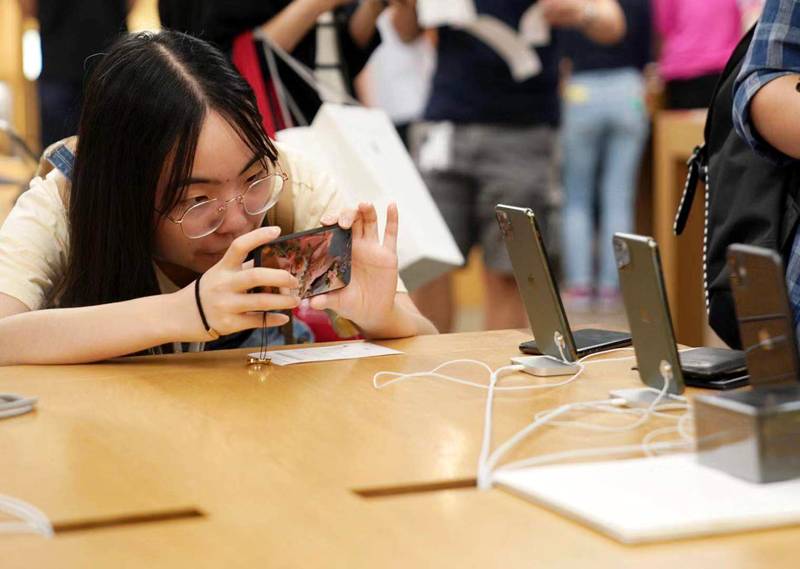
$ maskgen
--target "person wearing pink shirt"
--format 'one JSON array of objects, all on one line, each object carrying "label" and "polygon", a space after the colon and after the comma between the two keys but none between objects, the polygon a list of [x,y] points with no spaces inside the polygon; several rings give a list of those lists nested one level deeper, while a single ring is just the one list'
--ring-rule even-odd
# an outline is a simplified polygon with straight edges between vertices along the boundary
[{"label": "person wearing pink shirt", "polygon": [[659,72],[665,83],[666,107],[672,109],[707,108],[718,78],[734,48],[746,29],[756,21],[763,5],[763,0],[653,0],[655,28],[660,38],[659,63]]}]

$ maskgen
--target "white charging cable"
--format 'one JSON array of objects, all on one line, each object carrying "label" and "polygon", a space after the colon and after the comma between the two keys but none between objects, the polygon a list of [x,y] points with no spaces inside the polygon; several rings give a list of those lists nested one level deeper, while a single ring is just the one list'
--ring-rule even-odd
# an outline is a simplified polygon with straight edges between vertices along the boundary
[{"label": "white charging cable", "polygon": [[0,419],[13,417],[31,412],[39,399],[35,397],[27,397],[15,394],[7,393],[0,393]]},{"label": "white charging cable", "polygon": [[[619,456],[643,453],[643,446],[640,442],[636,444],[562,451],[528,458],[506,464],[495,472],[513,470],[568,460],[599,457]],[[678,441],[651,443],[647,446],[654,451],[659,450],[664,451],[691,450],[692,446],[691,442]]]},{"label": "white charging cable", "polygon": [[[629,360],[635,357],[607,358],[591,362],[585,361],[591,358],[633,348],[620,348],[588,355],[573,363],[578,368],[576,373],[561,381],[529,385],[501,386],[496,385],[501,378],[524,369],[524,365],[507,365],[494,370],[484,362],[470,359],[450,360],[429,371],[410,373],[383,371],[373,375],[373,386],[377,389],[382,389],[392,384],[415,378],[431,377],[487,391],[482,442],[478,460],[477,484],[480,489],[491,488],[493,473],[501,459],[529,435],[545,425],[575,427],[593,431],[610,432],[623,432],[638,429],[653,417],[678,419],[678,426],[658,429],[650,433],[638,444],[566,451],[533,457],[508,464],[503,469],[514,469],[568,459],[626,454],[642,454],[651,455],[658,451],[690,450],[694,442],[686,427],[686,423],[692,418],[690,410],[679,417],[666,411],[688,410],[689,406],[685,397],[671,396],[670,400],[679,399],[678,403],[661,403],[667,395],[672,380],[671,373],[663,373],[664,384],[647,408],[621,408],[629,402],[621,398],[571,403],[537,413],[534,417],[534,421],[519,431],[490,454],[492,434],[494,391],[520,391],[553,388],[567,385],[575,381],[583,372],[587,364],[597,364]],[[637,417],[634,421],[624,425],[612,426],[573,420],[556,420],[561,416],[570,412],[582,410],[598,411]],[[488,383],[472,381],[442,373],[443,368],[458,364],[467,364],[480,366],[489,373]],[[657,437],[676,432],[682,437],[679,441],[653,442]],[[561,351],[562,361],[566,362],[561,344],[557,343]],[[390,377],[389,381],[379,382],[382,377]]]},{"label": "white charging cable", "polygon": [[[685,423],[690,413],[677,417],[662,412],[668,410],[688,410],[688,403],[658,405],[666,396],[672,379],[671,374],[665,373],[663,386],[649,406],[643,409],[622,409],[618,407],[627,403],[624,399],[611,399],[589,402],[572,403],[537,413],[532,422],[501,445],[478,467],[478,489],[490,489],[492,482],[492,474],[502,458],[530,434],[546,425],[559,426],[570,426],[593,431],[610,432],[622,432],[634,430],[642,426],[652,417],[656,415],[678,420],[678,427],[668,427],[669,432],[680,432],[682,440],[677,442],[659,443],[651,442],[655,437],[666,434],[666,429],[659,429],[647,435],[640,444],[561,452],[520,461],[507,465],[504,469],[520,468],[562,459],[602,456],[625,453],[644,453],[650,457],[656,450],[674,450],[691,448],[692,442],[685,430]],[[556,421],[557,417],[576,410],[591,410],[638,416],[636,420],[625,425],[617,426],[609,426],[577,421]]]},{"label": "white charging cable", "polygon": [[[396,383],[416,378],[431,377],[475,388],[488,390],[484,416],[484,427],[481,448],[478,460],[479,481],[482,480],[481,474],[489,458],[492,434],[492,418],[494,395],[494,391],[520,391],[555,388],[567,385],[575,381],[585,370],[585,360],[594,357],[614,352],[630,350],[632,348],[620,348],[614,350],[588,355],[574,363],[579,368],[576,373],[563,380],[552,382],[513,386],[497,386],[499,379],[514,372],[524,370],[524,365],[508,365],[494,370],[484,362],[478,360],[466,359],[451,360],[440,365],[429,371],[406,373],[383,371],[376,373],[373,377],[373,386],[377,389],[382,389]],[[489,373],[488,383],[471,381],[443,373],[444,368],[460,364],[478,365]],[[612,403],[612,399],[593,402],[569,404],[573,408],[599,403]],[[604,363],[614,361],[631,360],[633,356],[621,358],[610,358],[587,363]],[[380,379],[386,377],[392,378],[381,384]],[[625,402],[622,400],[613,400],[618,405]],[[571,409],[564,409],[560,414]],[[556,414],[548,419],[555,418]],[[562,360],[564,355],[562,350]]]},{"label": "white charging cable", "polygon": [[53,537],[54,531],[51,523],[45,514],[33,505],[13,497],[0,495],[0,512],[19,521],[4,522],[0,523],[0,534],[5,533],[32,533],[41,535],[48,538]]}]

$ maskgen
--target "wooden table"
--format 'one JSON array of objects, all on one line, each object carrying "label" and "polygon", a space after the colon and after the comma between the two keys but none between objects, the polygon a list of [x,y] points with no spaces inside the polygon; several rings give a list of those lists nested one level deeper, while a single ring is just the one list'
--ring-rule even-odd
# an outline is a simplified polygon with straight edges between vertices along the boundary
[{"label": "wooden table", "polygon": [[706,110],[690,111],[661,111],[656,115],[654,137],[654,187],[653,214],[654,236],[659,245],[662,265],[677,341],[683,344],[697,346],[705,344],[706,312],[703,285],[703,252],[704,206],[703,187],[698,188],[689,222],[680,238],[674,236],[673,227],[676,210],[683,192],[687,169],[686,162],[696,146],[702,143]]},{"label": "wooden table", "polygon": [[[25,499],[43,509],[53,521],[63,523],[195,508],[203,517],[62,533],[50,541],[34,536],[0,536],[1,567],[314,567],[587,566],[673,566],[679,561],[683,567],[791,567],[800,530],[791,529],[651,546],[627,547],[499,490],[454,489],[363,498],[356,490],[419,489],[434,482],[461,488],[473,476],[480,443],[485,392],[428,379],[407,381],[376,391],[371,376],[380,370],[421,371],[453,358],[478,358],[493,366],[505,365],[526,333],[505,331],[414,338],[389,343],[404,355],[272,369],[268,376],[250,375],[243,364],[243,351],[143,358],[86,366],[25,366],[0,368],[0,391],[41,396],[37,413],[0,422],[0,492]],[[610,388],[640,385],[630,360],[592,364],[578,381],[559,390],[499,395],[495,405],[495,442],[502,441],[530,421],[533,413],[568,401],[604,398]],[[596,436],[566,429],[549,429],[526,441],[510,459],[570,448],[631,443],[664,423],[654,422],[639,432]]]}]

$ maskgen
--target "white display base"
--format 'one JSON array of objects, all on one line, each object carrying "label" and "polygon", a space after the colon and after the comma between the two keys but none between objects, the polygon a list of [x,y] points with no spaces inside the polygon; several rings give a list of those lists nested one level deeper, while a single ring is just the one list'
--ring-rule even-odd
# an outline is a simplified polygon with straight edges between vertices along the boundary
[{"label": "white display base", "polygon": [[749,483],[698,463],[694,453],[653,458],[536,467],[517,470],[497,471],[493,481],[501,487],[587,525],[623,543],[640,543],[745,531],[800,524],[800,479],[766,484]]}]

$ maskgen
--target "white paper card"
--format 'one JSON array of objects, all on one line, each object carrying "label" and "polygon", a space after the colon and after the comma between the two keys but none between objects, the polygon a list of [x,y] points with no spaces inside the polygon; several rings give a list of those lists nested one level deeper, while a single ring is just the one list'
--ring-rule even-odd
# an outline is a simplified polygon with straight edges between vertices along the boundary
[{"label": "white paper card", "polygon": [[453,124],[448,122],[441,122],[443,123],[432,124],[427,131],[426,136],[419,149],[419,155],[418,159],[419,167],[422,172],[446,171],[450,167],[452,160],[452,142],[454,130]]},{"label": "white paper card", "polygon": [[434,28],[442,26],[447,26],[460,27],[474,20],[477,15],[475,5],[473,0],[417,0],[417,12],[420,25],[425,28]]},{"label": "white paper card", "polygon": [[[266,353],[274,365],[283,366],[304,363],[366,358],[380,356],[403,354],[402,352],[374,344],[363,342],[354,342],[330,346],[326,346],[285,350],[270,351]],[[261,357],[260,353],[252,353],[252,357]]]}]

